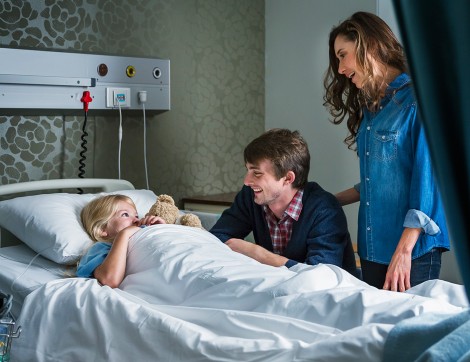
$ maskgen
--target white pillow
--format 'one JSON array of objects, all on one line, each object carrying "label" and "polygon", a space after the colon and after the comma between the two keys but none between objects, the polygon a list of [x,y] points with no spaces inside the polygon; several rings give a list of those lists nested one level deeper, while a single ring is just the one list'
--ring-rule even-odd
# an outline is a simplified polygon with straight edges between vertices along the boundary
[{"label": "white pillow", "polygon": [[45,257],[60,264],[74,264],[92,243],[90,238],[83,228],[80,219],[80,212],[87,203],[98,196],[109,194],[122,194],[131,198],[136,205],[139,217],[143,217],[157,200],[157,196],[151,190],[124,190],[109,193],[87,194],[71,194],[65,193],[45,194],[20,197],[0,202],[0,226],[9,231],[35,251]]}]

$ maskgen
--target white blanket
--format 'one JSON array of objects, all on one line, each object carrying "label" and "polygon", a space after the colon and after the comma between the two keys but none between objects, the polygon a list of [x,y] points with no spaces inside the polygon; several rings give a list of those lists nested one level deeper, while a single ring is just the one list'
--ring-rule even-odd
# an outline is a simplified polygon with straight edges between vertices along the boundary
[{"label": "white blanket", "polygon": [[126,276],[119,289],[103,288],[93,279],[72,279],[50,282],[27,297],[18,322],[24,328],[21,337],[13,343],[12,356],[20,361],[72,361],[79,360],[102,361],[132,360],[137,361],[333,361],[340,360],[357,361],[380,360],[387,334],[396,323],[406,318],[427,313],[458,313],[469,306],[462,286],[440,281],[427,282],[407,293],[394,293],[370,287],[341,269],[330,265],[307,266],[299,265],[291,269],[266,266],[231,250],[208,232],[179,225],[159,225],[143,229],[132,237],[129,244]]}]

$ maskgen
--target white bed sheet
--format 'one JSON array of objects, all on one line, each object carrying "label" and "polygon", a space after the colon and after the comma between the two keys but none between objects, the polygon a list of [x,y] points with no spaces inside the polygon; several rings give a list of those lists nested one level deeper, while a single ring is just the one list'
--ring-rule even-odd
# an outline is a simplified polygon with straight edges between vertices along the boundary
[{"label": "white bed sheet", "polygon": [[0,289],[3,293],[13,295],[13,300],[11,312],[16,319],[18,317],[25,297],[31,292],[37,288],[50,281],[63,278],[74,274],[74,268],[63,266],[55,263],[41,256],[36,253],[26,245],[22,244],[20,245],[0,248],[0,266],[1,270],[0,277]]},{"label": "white bed sheet", "polygon": [[289,269],[266,266],[231,250],[207,231],[176,225],[159,225],[139,230],[130,241],[126,277],[118,290],[100,286],[96,280],[75,278],[50,282],[31,293],[26,299],[19,320],[24,332],[12,347],[12,357],[22,361],[104,360],[173,361],[380,361],[386,337],[395,324],[404,319],[428,313],[455,314],[467,309],[468,303],[463,286],[441,281],[429,281],[404,293],[396,293],[372,288],[339,268],[329,265],[310,266],[302,265]]}]

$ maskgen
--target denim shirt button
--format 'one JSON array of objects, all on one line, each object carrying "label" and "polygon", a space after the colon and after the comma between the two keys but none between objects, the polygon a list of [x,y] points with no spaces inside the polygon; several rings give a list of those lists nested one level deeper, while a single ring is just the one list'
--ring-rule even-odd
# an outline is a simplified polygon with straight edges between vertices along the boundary
[{"label": "denim shirt button", "polygon": [[370,231],[370,227],[367,227],[367,230]]},{"label": "denim shirt button", "polygon": [[367,126],[367,130],[370,130],[370,126]]}]

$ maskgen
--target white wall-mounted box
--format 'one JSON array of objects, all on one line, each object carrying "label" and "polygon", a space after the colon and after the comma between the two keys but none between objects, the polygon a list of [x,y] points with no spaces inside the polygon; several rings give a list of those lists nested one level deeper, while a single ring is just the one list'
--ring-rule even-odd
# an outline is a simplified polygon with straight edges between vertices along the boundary
[{"label": "white wall-mounted box", "polygon": [[141,105],[138,96],[139,92],[145,91],[147,95],[145,109],[149,111],[165,111],[170,110],[170,61],[163,59],[120,56],[58,51],[6,48],[0,47],[0,57],[2,66],[0,68],[0,109],[3,114],[10,112],[41,113],[48,110],[65,114],[76,113],[83,110],[82,96],[84,91],[89,91],[92,100],[89,104],[89,112],[113,109],[117,107],[109,107],[107,102],[108,88],[128,90],[128,103],[124,108],[132,110],[141,110]]}]

